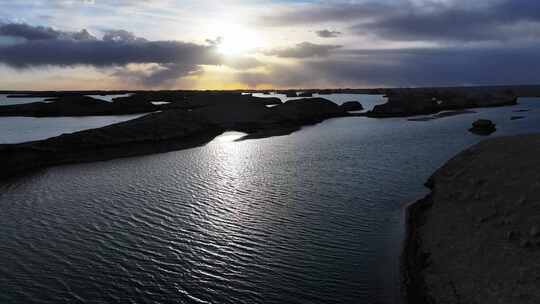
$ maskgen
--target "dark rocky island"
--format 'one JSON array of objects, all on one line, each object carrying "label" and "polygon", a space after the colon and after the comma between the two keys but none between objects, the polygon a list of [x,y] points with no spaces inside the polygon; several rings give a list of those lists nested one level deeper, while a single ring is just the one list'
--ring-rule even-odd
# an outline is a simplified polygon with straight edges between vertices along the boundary
[{"label": "dark rocky island", "polygon": [[14,105],[0,106],[0,116],[18,116],[41,117],[76,116],[105,115],[117,115],[146,113],[155,111],[160,108],[154,105],[150,102],[139,98],[122,98],[116,99],[112,102],[109,102],[81,95],[76,96],[65,96],[46,99],[45,102],[39,102]]},{"label": "dark rocky island", "polygon": [[540,135],[518,136],[497,138],[484,141],[459,154],[434,173],[427,183],[432,193],[409,207],[407,211],[407,237],[402,258],[403,292],[406,303],[540,303],[540,283],[540,206],[538,194],[540,174],[538,170],[540,166]]},{"label": "dark rocky island", "polygon": [[512,91],[489,91],[465,90],[426,89],[422,90],[398,90],[390,91],[387,95],[388,99],[387,103],[380,105],[376,105],[373,110],[368,112],[367,116],[376,118],[393,117],[401,117],[432,114],[443,111],[454,110],[460,110],[479,107],[491,107],[513,105],[517,104],[517,100],[518,96]]}]

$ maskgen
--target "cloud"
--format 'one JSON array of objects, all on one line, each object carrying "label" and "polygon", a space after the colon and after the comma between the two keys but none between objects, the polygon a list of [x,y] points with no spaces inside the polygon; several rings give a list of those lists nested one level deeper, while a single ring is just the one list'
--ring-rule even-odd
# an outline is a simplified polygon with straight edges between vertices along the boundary
[{"label": "cloud", "polygon": [[395,41],[429,41],[454,42],[501,41],[517,39],[526,39],[540,36],[540,1],[513,0],[511,1],[504,1],[488,7],[471,9],[462,7],[450,6],[437,6],[430,10],[402,11],[390,16],[355,25],[351,28],[356,33],[364,35],[372,35],[385,39]]},{"label": "cloud", "polygon": [[84,29],[79,32],[64,32],[55,30],[50,27],[36,26],[32,26],[27,24],[21,23],[0,23],[0,36],[5,36],[18,38],[22,38],[30,41],[39,40],[54,40],[61,39],[84,40],[95,40],[96,38],[90,34],[87,30]]},{"label": "cloud", "polygon": [[365,50],[341,50],[337,56],[323,60],[308,59],[293,66],[274,66],[266,73],[241,73],[238,79],[252,86],[263,84],[270,84],[280,87],[323,87],[328,85],[341,87],[384,86],[447,86],[473,84],[478,85],[501,84],[534,84],[540,82],[540,74],[536,71],[540,70],[540,43],[536,43],[525,46],[507,47],[481,47],[473,48],[461,47],[421,49],[417,48],[387,50],[383,49]]},{"label": "cloud", "polygon": [[[1,37],[6,36],[24,39],[21,43],[0,44],[0,62],[8,66],[19,69],[47,66],[74,66],[83,65],[101,68],[106,67],[120,67],[132,64],[154,64],[153,69],[145,72],[133,72],[131,78],[141,79],[147,77],[143,82],[152,84],[189,75],[200,70],[200,65],[212,65],[227,64],[217,53],[213,45],[202,45],[177,41],[149,41],[124,30],[114,30],[106,31],[102,38],[98,39],[85,30],[78,32],[67,32],[55,30],[51,28],[31,26],[26,24],[2,24],[0,28]],[[240,58],[233,62],[232,65],[255,65],[254,60],[244,60]]]},{"label": "cloud", "polygon": [[289,26],[330,22],[342,22],[354,20],[371,18],[384,15],[388,12],[395,10],[392,6],[387,4],[376,2],[358,3],[340,2],[324,3],[320,4],[312,3],[290,5],[286,8],[275,13],[263,16],[259,20],[259,24],[267,26]]},{"label": "cloud", "polygon": [[131,43],[136,42],[147,42],[147,40],[143,38],[137,37],[132,33],[124,30],[107,30],[109,31],[105,31],[105,34],[102,39],[103,41],[112,42],[127,42]]},{"label": "cloud", "polygon": [[33,27],[26,24],[0,24],[0,36],[18,37],[31,40],[57,39],[61,34],[51,28],[43,27]]},{"label": "cloud", "polygon": [[125,81],[142,85],[148,87],[174,87],[179,79],[188,76],[196,75],[202,73],[202,68],[196,65],[182,64],[170,63],[172,64],[153,65],[145,69],[135,69],[128,66],[116,68],[112,75]]},{"label": "cloud", "polygon": [[320,57],[325,57],[330,56],[331,52],[342,47],[343,46],[337,45],[315,44],[308,42],[302,42],[292,47],[279,49],[268,50],[264,51],[264,55],[275,56],[285,58],[297,58]]},{"label": "cloud", "polygon": [[470,2],[457,0],[449,1],[429,1],[364,2],[338,2],[291,6],[278,14],[270,15],[260,19],[263,24],[269,26],[283,26],[308,25],[332,22],[349,24],[352,33],[392,41],[427,41],[444,43],[536,39],[540,36],[540,1],[522,0],[494,0],[478,2]]},{"label": "cloud", "polygon": [[220,60],[210,47],[189,43],[173,41],[138,41],[130,42],[97,40],[93,41],[57,40],[37,40],[8,46],[0,48],[0,62],[15,68],[23,68],[52,65],[59,66],[89,65],[100,67],[120,65],[126,65],[132,63],[156,63],[160,64],[179,63],[206,64],[219,64]]},{"label": "cloud", "polygon": [[334,38],[340,36],[342,33],[338,31],[333,31],[326,29],[322,30],[316,31],[317,36],[321,37],[322,38]]}]

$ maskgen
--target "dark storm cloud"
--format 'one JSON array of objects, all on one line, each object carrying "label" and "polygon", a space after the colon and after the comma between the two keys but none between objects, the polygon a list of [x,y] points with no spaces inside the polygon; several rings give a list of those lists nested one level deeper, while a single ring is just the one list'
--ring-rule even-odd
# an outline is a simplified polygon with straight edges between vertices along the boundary
[{"label": "dark storm cloud", "polygon": [[464,5],[464,1],[455,1],[446,3],[427,1],[417,4],[407,1],[399,1],[392,4],[385,4],[372,2],[356,3],[341,3],[301,6],[294,10],[287,11],[278,15],[268,16],[262,19],[266,25],[281,26],[327,22],[345,22],[352,23],[351,32],[361,35],[368,35],[394,41],[487,41],[536,38],[540,37],[540,1],[530,0],[501,0],[486,2],[481,5]]},{"label": "dark storm cloud", "polygon": [[138,41],[130,42],[97,40],[93,41],[89,40],[84,41],[68,40],[36,40],[0,48],[0,62],[16,68],[22,68],[51,65],[60,66],[88,65],[101,67],[119,65],[126,65],[132,63],[156,63],[160,64],[177,63],[206,64],[219,64],[219,58],[212,53],[209,47],[188,43],[173,41]]},{"label": "dark storm cloud", "polygon": [[92,35],[85,29],[84,29],[79,32],[69,32],[56,30],[50,27],[34,26],[22,23],[4,23],[0,22],[0,37],[3,36],[19,38],[31,41],[38,40],[96,40],[97,38]]},{"label": "dark storm cloud", "polygon": [[[20,69],[43,66],[73,66],[82,65],[98,67],[120,67],[132,64],[155,64],[153,68],[147,71],[132,71],[128,69],[123,70],[124,75],[129,78],[136,78],[148,84],[156,84],[161,81],[173,80],[200,71],[202,65],[209,65],[230,64],[215,52],[215,46],[209,45],[202,45],[177,41],[149,41],[124,30],[110,30],[105,32],[102,38],[97,38],[85,30],[78,32],[65,32],[46,27],[31,26],[26,24],[1,24],[0,29],[0,36],[22,38],[23,42],[0,46],[0,62],[8,66]],[[259,62],[250,58],[239,58],[230,63],[231,66],[256,66]]]},{"label": "dark storm cloud", "polygon": [[333,31],[326,29],[322,30],[316,31],[317,36],[321,37],[322,38],[334,38],[340,36],[342,33],[338,31]]},{"label": "dark storm cloud", "polygon": [[262,24],[268,26],[284,26],[321,23],[328,22],[338,22],[355,20],[375,17],[385,15],[385,12],[393,11],[394,7],[384,4],[375,2],[354,4],[341,2],[336,3],[316,4],[311,3],[306,5],[299,5],[291,9],[274,14],[265,16],[259,19]]},{"label": "dark storm cloud", "polygon": [[176,41],[148,41],[124,30],[107,31],[102,39],[97,39],[85,30],[78,32],[67,32],[57,31],[50,28],[34,27],[23,24],[8,24],[1,27],[10,36],[25,38],[26,42],[0,47],[0,62],[16,68],[51,65],[62,66],[88,65],[101,67],[119,65],[126,65],[131,63],[184,64],[192,65],[209,64],[219,64],[219,59],[212,47]]},{"label": "dark storm cloud", "polygon": [[6,36],[23,38],[29,40],[34,40],[55,39],[59,38],[61,33],[49,27],[40,27],[42,26],[35,27],[25,24],[0,24],[0,36]]},{"label": "dark storm cloud", "polygon": [[388,18],[383,18],[362,24],[355,25],[351,28],[357,33],[367,35],[372,35],[389,40],[410,41],[487,41],[521,39],[540,37],[540,1],[513,0],[503,2],[486,8],[470,9],[443,6],[430,10],[415,12],[403,12],[393,15]]},{"label": "dark storm cloud", "polygon": [[252,85],[271,83],[280,86],[310,87],[326,83],[344,87],[371,86],[437,86],[479,84],[532,84],[540,82],[540,48],[540,43],[521,47],[471,48],[445,48],[423,49],[381,50],[356,50],[340,51],[340,57],[323,60],[306,60],[300,65],[292,67],[282,66],[273,68],[270,73],[245,73],[240,76],[241,80]]},{"label": "dark storm cloud", "polygon": [[337,45],[315,44],[308,42],[302,42],[292,47],[279,49],[268,50],[264,52],[265,55],[281,57],[286,58],[297,58],[320,57],[325,57],[330,56],[331,52],[342,47],[342,46]]}]

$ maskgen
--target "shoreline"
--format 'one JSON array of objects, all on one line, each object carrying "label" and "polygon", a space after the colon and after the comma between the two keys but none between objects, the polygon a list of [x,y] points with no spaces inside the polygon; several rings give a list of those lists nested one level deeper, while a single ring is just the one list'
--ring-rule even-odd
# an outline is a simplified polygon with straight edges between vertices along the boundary
[{"label": "shoreline", "polygon": [[540,134],[529,134],[493,138],[482,141],[460,152],[435,171],[425,184],[431,191],[426,196],[407,206],[405,210],[405,236],[400,257],[401,295],[403,303],[487,303],[499,301],[506,303],[538,303],[540,292],[538,286],[540,266],[537,262],[540,257],[540,207],[538,191],[540,187],[539,176],[540,160],[537,156],[540,152]]},{"label": "shoreline", "polygon": [[402,208],[402,213],[404,224],[404,235],[400,247],[399,264],[400,280],[399,284],[401,303],[416,303],[420,304],[425,303],[429,303],[420,291],[424,288],[425,283],[419,273],[423,261],[418,242],[416,225],[415,221],[419,219],[423,208],[429,208],[430,201],[430,194],[416,201],[409,203]]}]

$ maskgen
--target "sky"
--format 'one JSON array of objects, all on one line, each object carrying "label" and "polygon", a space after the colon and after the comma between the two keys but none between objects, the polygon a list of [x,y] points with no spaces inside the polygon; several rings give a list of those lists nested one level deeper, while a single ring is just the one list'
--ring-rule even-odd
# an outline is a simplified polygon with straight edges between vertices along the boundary
[{"label": "sky", "polygon": [[159,89],[223,89],[400,87],[509,84],[540,84],[540,0],[369,0],[346,1],[298,0],[69,0],[0,0],[0,90]]}]

